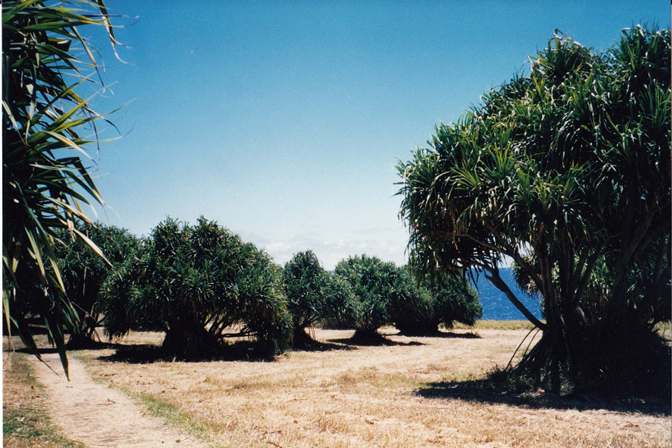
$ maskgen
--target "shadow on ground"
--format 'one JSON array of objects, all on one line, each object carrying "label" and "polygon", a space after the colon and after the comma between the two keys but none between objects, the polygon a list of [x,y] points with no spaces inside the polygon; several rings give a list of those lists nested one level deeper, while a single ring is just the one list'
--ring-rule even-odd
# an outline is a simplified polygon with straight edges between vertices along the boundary
[{"label": "shadow on ground", "polygon": [[436,331],[436,332],[425,334],[399,333],[396,335],[401,336],[412,337],[416,337],[423,338],[421,337],[442,338],[446,338],[469,339],[481,339],[480,335],[474,332],[460,333],[441,331]]},{"label": "shadow on ground", "polygon": [[[76,345],[66,344],[66,348],[67,352],[90,351],[112,349],[121,350],[130,347],[136,348],[139,347],[150,349],[148,348],[157,348],[153,345],[147,344],[131,346],[123,344],[107,342],[91,341],[86,344],[78,344]],[[58,353],[58,349],[55,347],[38,347],[37,350],[38,354],[51,354]],[[6,349],[9,351],[14,351],[27,354],[34,355],[34,351],[22,345],[19,347],[15,347],[15,349]]]},{"label": "shadow on ground", "polygon": [[197,362],[220,361],[252,361],[265,362],[272,361],[273,357],[260,355],[254,348],[244,343],[238,343],[231,346],[224,346],[210,353],[197,355],[186,357],[178,357],[173,354],[167,352],[162,347],[154,345],[124,345],[116,350],[114,354],[99,356],[97,359],[104,362],[120,362],[134,364],[144,364],[158,362]]},{"label": "shadow on ground", "polygon": [[349,350],[356,350],[356,347],[342,343],[333,343],[338,342],[337,340],[325,341],[311,340],[313,341],[306,342],[292,348],[291,350],[294,351],[319,352]]},{"label": "shadow on ground", "polygon": [[614,394],[596,393],[558,395],[539,390],[535,392],[510,392],[495,386],[487,379],[465,381],[428,383],[414,393],[418,396],[430,399],[457,399],[465,401],[488,404],[504,404],[514,406],[523,406],[536,409],[546,409],[603,410],[618,412],[635,412],[649,415],[662,416],[670,416],[671,410],[670,397],[652,396],[631,396]]},{"label": "shadow on ground", "polygon": [[[153,344],[137,344],[106,342],[94,340],[83,340],[74,344],[70,343],[66,344],[67,352],[114,350],[113,354],[105,354],[97,357],[100,361],[140,364],[144,363],[180,361],[185,362],[230,361],[236,361],[267,362],[276,360],[276,356],[271,356],[259,349],[259,346],[252,341],[242,340],[225,342],[211,352],[188,357],[177,357],[167,352],[160,346]],[[299,352],[320,352],[357,350],[356,346],[326,341],[310,340],[288,350]],[[19,341],[15,341],[13,348],[9,346],[3,348],[7,351],[14,351],[34,355],[34,353]],[[49,354],[58,353],[58,349],[54,347],[38,346],[38,354]]]},{"label": "shadow on ground", "polygon": [[354,347],[361,346],[421,346],[426,344],[416,341],[404,342],[392,340],[382,335],[362,337],[356,335],[349,338],[330,339],[327,341]]},{"label": "shadow on ground", "polygon": [[[154,345],[132,345],[110,344],[115,346],[115,353],[98,357],[99,361],[133,363],[137,364],[159,362],[171,362],[175,361],[186,362],[231,361],[272,362],[277,356],[270,356],[260,351],[257,345],[251,341],[237,341],[222,346],[210,353],[199,356],[194,356],[186,358],[179,358],[167,353],[162,347]],[[328,342],[315,341],[290,350],[295,351],[327,351],[350,350],[357,349],[350,346]]]}]

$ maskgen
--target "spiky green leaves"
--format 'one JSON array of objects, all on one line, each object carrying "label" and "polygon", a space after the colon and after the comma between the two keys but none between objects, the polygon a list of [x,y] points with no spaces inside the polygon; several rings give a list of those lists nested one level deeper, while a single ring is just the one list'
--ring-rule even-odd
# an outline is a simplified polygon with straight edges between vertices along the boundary
[{"label": "spiky green leaves", "polygon": [[[64,6],[49,6],[46,1],[8,1],[3,2],[3,204],[4,218],[3,241],[3,276],[6,287],[3,291],[3,304],[8,326],[18,328],[21,336],[30,347],[35,346],[22,316],[12,311],[21,303],[33,305],[29,312],[44,316],[51,337],[58,347],[67,373],[66,360],[62,336],[63,330],[76,326],[77,316],[67,298],[53,249],[65,230],[74,234],[102,256],[102,252],[74,227],[77,221],[90,222],[79,206],[83,203],[103,201],[83,161],[92,161],[85,149],[86,145],[99,142],[95,121],[104,118],[88,107],[89,100],[79,96],[80,86],[95,74],[97,66],[93,50],[77,29],[85,25],[105,25],[114,49],[116,42],[103,1],[78,1],[76,6],[67,0]],[[78,56],[80,49],[87,56],[82,59]]]}]

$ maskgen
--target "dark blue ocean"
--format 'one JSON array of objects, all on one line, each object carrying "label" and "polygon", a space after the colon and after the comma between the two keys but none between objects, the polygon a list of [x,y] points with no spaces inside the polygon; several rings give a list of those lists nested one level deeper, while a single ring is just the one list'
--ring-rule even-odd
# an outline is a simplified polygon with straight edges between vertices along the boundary
[{"label": "dark blue ocean", "polygon": [[[483,309],[483,314],[482,319],[487,320],[526,320],[523,314],[508,300],[506,296],[481,274],[477,279],[476,287]],[[537,318],[541,318],[541,314],[538,299],[529,295],[517,287],[513,279],[512,273],[510,268],[500,268],[500,274],[502,278],[516,296]]]}]

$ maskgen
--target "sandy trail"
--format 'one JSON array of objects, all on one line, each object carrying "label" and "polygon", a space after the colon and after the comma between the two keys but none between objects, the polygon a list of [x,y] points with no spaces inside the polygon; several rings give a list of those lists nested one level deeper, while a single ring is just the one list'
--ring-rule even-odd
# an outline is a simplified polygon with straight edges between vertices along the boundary
[{"label": "sandy trail", "polygon": [[65,436],[88,447],[141,447],[145,448],[158,447],[206,447],[203,443],[196,439],[166,426],[163,421],[144,413],[142,408],[121,392],[94,381],[87,373],[82,362],[69,356],[71,381],[69,383],[63,373],[58,354],[44,354],[43,359],[58,375],[32,357],[35,375],[38,381],[44,385],[50,398],[47,410],[53,422]]}]

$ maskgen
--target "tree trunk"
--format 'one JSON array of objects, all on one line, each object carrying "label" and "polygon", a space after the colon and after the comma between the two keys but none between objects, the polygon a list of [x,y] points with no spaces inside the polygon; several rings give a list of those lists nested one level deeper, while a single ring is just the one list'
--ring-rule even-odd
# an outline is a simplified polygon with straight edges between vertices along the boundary
[{"label": "tree trunk", "polygon": [[217,339],[207,331],[194,315],[182,315],[172,320],[166,333],[162,348],[168,355],[183,359],[194,359],[212,355],[218,345]]},{"label": "tree trunk", "polygon": [[293,337],[292,342],[294,346],[299,348],[309,346],[310,344],[315,342],[307,332],[305,328],[298,326],[294,326]]},{"label": "tree trunk", "polygon": [[514,306],[532,323],[537,327],[543,330],[545,329],[546,325],[535,317],[515,296],[506,283],[501,278],[497,269],[488,269],[488,272],[485,277],[492,282],[494,286],[504,293]]}]

